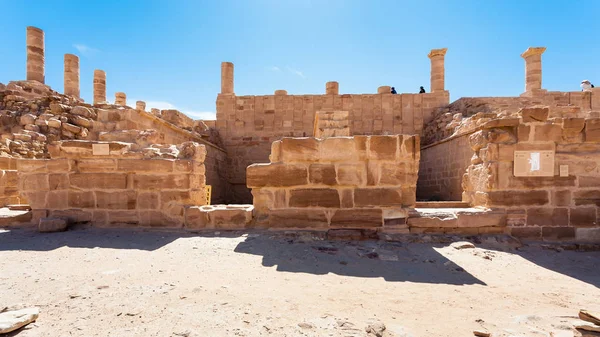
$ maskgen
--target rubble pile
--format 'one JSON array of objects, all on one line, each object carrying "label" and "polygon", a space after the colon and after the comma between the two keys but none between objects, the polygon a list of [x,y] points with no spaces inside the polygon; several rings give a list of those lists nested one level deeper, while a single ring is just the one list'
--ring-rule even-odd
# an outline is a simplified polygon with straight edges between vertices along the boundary
[{"label": "rubble pile", "polygon": [[54,141],[60,140],[79,139],[83,140],[88,138],[94,122],[97,118],[97,114],[91,105],[83,103],[78,99],[60,94],[46,86],[34,81],[16,81],[0,87],[0,156],[4,156],[28,158],[48,158],[47,144]]}]

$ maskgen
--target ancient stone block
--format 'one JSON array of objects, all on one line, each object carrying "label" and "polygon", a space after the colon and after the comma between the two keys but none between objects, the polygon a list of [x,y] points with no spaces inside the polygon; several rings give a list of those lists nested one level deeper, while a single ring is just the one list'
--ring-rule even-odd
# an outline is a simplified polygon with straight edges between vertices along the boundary
[{"label": "ancient stone block", "polygon": [[331,186],[336,185],[336,175],[335,168],[333,164],[311,164],[309,167],[309,180],[311,184],[322,184]]},{"label": "ancient stone block", "polygon": [[290,191],[289,207],[329,207],[340,208],[340,199],[338,191],[334,189],[318,189],[296,189]]},{"label": "ancient stone block", "polygon": [[117,159],[117,166],[119,171],[134,172],[152,172],[165,173],[173,171],[173,160],[165,159]]},{"label": "ancient stone block", "polygon": [[573,199],[576,206],[587,205],[593,205],[600,206],[600,190],[595,189],[593,190],[581,190],[573,192]]},{"label": "ancient stone block", "polygon": [[571,239],[575,237],[575,228],[573,227],[542,227],[542,237],[545,239]]},{"label": "ancient stone block", "polygon": [[132,210],[115,210],[107,212],[108,218],[108,223],[112,225],[136,225],[140,224],[140,217],[138,211]]},{"label": "ancient stone block", "polygon": [[208,212],[207,212],[196,206],[192,206],[185,209],[185,222],[184,227],[190,229],[204,229],[209,225],[209,221]]},{"label": "ancient stone block", "polygon": [[228,207],[226,208],[217,208],[208,212],[210,222],[214,229],[245,229],[252,219],[252,207],[242,208],[234,208]]},{"label": "ancient stone block", "polygon": [[48,175],[46,174],[21,174],[21,177],[19,185],[19,189],[24,191],[37,190],[37,191],[44,190],[48,190],[49,186]]},{"label": "ancient stone block", "polygon": [[543,122],[548,119],[549,109],[548,107],[529,107],[527,108],[523,108],[518,112],[522,115],[523,123],[538,122]]},{"label": "ancient stone block", "polygon": [[335,211],[331,221],[330,227],[335,228],[362,228],[381,227],[383,224],[383,213],[381,209],[339,209]]},{"label": "ancient stone block", "polygon": [[549,141],[558,142],[562,141],[563,137],[563,131],[560,125],[556,124],[546,124],[544,125],[538,125],[534,126],[534,141]]},{"label": "ancient stone block", "polygon": [[47,197],[47,203],[46,207],[49,209],[64,209],[69,208],[69,195],[68,190],[58,190],[56,191],[52,191],[48,192]]},{"label": "ancient stone block", "polygon": [[388,206],[402,206],[402,196],[401,189],[397,188],[357,188],[354,192],[354,198],[355,206],[358,207],[377,206],[381,207]]},{"label": "ancient stone block", "polygon": [[96,208],[103,209],[135,209],[137,204],[137,193],[131,190],[127,190],[128,191],[108,192],[96,191]]},{"label": "ancient stone block", "polygon": [[69,187],[69,183],[68,174],[59,174],[53,173],[55,174],[49,174],[48,177],[49,186],[49,190],[57,190],[68,189]]},{"label": "ancient stone block", "polygon": [[281,142],[279,139],[278,141],[274,141],[271,145],[271,153],[269,157],[271,163],[276,163],[281,161]]},{"label": "ancient stone block", "polygon": [[354,190],[349,188],[350,189],[341,189],[339,190],[341,201],[341,207],[344,208],[353,208],[354,206]]},{"label": "ancient stone block", "polygon": [[246,173],[247,175],[246,181],[249,188],[268,187],[285,187],[303,185],[308,184],[308,172],[307,167],[301,164],[292,165],[279,163],[274,164],[255,164],[248,166]]},{"label": "ancient stone block", "polygon": [[600,242],[600,228],[577,228],[575,229],[576,233],[575,237],[577,241],[581,241]]},{"label": "ancient stone block", "polygon": [[62,218],[67,219],[69,224],[78,223],[89,223],[92,219],[92,212],[80,209],[67,209],[63,210],[51,210],[47,213],[49,217]]},{"label": "ancient stone block", "polygon": [[17,171],[25,173],[25,172],[32,173],[40,173],[45,172],[47,171],[47,167],[46,165],[48,161],[46,160],[36,160],[24,159],[20,159],[18,160],[17,161]]},{"label": "ancient stone block", "polygon": [[176,189],[187,189],[190,187],[189,182],[189,176],[184,174],[176,175],[173,174],[169,175],[151,175],[135,174],[133,177],[134,188],[144,190]]},{"label": "ancient stone block", "polygon": [[379,160],[394,160],[397,158],[398,150],[398,136],[371,136],[369,140],[369,158]]},{"label": "ancient stone block", "polygon": [[417,179],[417,174],[414,167],[407,163],[395,163],[391,164],[381,164],[381,177],[378,183],[385,185],[408,185],[412,186],[416,185]]},{"label": "ancient stone block", "polygon": [[125,189],[127,186],[127,174],[123,173],[73,173],[69,175],[70,184],[75,187],[86,189]]},{"label": "ancient stone block", "polygon": [[583,187],[600,188],[600,176],[579,176],[578,179],[578,185],[579,187]]},{"label": "ancient stone block", "polygon": [[586,119],[585,128],[585,141],[588,142],[599,142],[600,140],[600,119]]},{"label": "ancient stone block", "polygon": [[354,161],[358,159],[357,156],[354,139],[350,137],[337,137],[333,138],[329,138],[325,139],[321,142],[321,150],[320,157],[328,161]]},{"label": "ancient stone block", "polygon": [[149,227],[172,228],[181,228],[184,222],[183,219],[170,217],[162,212],[154,210],[144,210],[138,212],[139,222],[139,226]]},{"label": "ancient stone block", "polygon": [[519,125],[517,129],[517,138],[519,142],[524,142],[528,141],[530,137],[531,127],[532,126],[526,125]]},{"label": "ancient stone block", "polygon": [[358,157],[359,160],[366,160],[367,158],[367,145],[370,137],[368,136],[363,136],[357,135],[359,136],[354,136],[355,147]]},{"label": "ancient stone block", "polygon": [[83,173],[92,172],[100,172],[115,171],[116,167],[116,161],[113,159],[105,159],[85,158],[77,160],[77,167],[78,171]]},{"label": "ancient stone block", "polygon": [[339,164],[337,168],[337,181],[339,185],[360,186],[365,183],[365,165],[361,163],[359,164]]},{"label": "ancient stone block", "polygon": [[489,121],[482,125],[482,129],[502,128],[503,127],[513,127],[518,126],[520,122],[519,118],[509,117],[508,118],[504,118],[494,119],[490,121]]},{"label": "ancient stone block", "polygon": [[516,237],[516,238],[531,239],[537,239],[541,238],[542,232],[542,228],[540,227],[513,227],[511,228],[510,229],[510,235]]},{"label": "ancient stone block", "polygon": [[552,204],[555,206],[570,206],[571,204],[571,191],[569,190],[557,190],[552,192]]},{"label": "ancient stone block", "polygon": [[569,213],[567,208],[536,208],[527,208],[527,226],[567,226],[569,221]]},{"label": "ancient stone block", "polygon": [[489,142],[500,144],[511,144],[517,142],[517,138],[512,132],[502,129],[493,129],[489,130],[485,130],[484,135]]},{"label": "ancient stone block", "polygon": [[579,207],[577,208],[571,208],[570,211],[569,226],[574,227],[592,227],[597,225],[597,220],[596,207]]},{"label": "ancient stone block", "polygon": [[174,172],[181,173],[187,173],[192,172],[193,168],[193,161],[191,160],[174,160],[173,162],[174,166],[173,168]]},{"label": "ancient stone block", "polygon": [[564,118],[562,127],[563,129],[563,137],[565,138],[574,137],[578,135],[583,131],[585,124],[585,119],[583,118]]},{"label": "ancient stone block", "polygon": [[328,227],[328,219],[324,210],[316,209],[283,209],[281,210],[274,210],[269,212],[268,221],[268,225],[272,228],[324,228]]},{"label": "ancient stone block", "polygon": [[488,198],[490,205],[505,206],[515,206],[538,205],[544,205],[549,202],[548,195],[548,191],[542,190],[534,190],[532,191],[494,191],[488,192]]},{"label": "ancient stone block", "polygon": [[69,207],[76,208],[95,208],[95,197],[93,191],[79,191],[81,192],[71,190],[68,194]]},{"label": "ancient stone block", "polygon": [[189,190],[179,190],[177,191],[161,191],[160,196],[161,208],[165,208],[169,203],[173,203],[184,204],[189,203],[191,196]]},{"label": "ancient stone block", "polygon": [[489,211],[487,212],[462,212],[458,214],[458,218],[457,220],[456,227],[463,228],[488,227],[502,227],[506,226],[507,216],[506,212],[498,211]]},{"label": "ancient stone block", "polygon": [[66,230],[68,225],[66,220],[62,218],[43,218],[39,220],[38,227],[38,231],[41,232],[59,232],[64,231]]},{"label": "ancient stone block", "polygon": [[306,161],[318,161],[319,157],[319,140],[312,138],[283,138],[281,145],[281,157],[283,162]]}]

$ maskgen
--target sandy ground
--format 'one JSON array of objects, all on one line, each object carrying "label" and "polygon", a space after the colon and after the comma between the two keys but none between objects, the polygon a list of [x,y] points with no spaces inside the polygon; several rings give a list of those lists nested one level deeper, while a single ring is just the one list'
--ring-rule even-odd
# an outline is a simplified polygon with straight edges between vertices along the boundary
[{"label": "sandy ground", "polygon": [[40,319],[10,336],[366,336],[365,327],[374,322],[386,324],[385,336],[472,336],[475,329],[488,330],[498,336],[574,336],[569,320],[582,308],[600,312],[600,252],[557,251],[534,246],[521,247],[517,250],[503,244],[481,243],[474,249],[457,250],[445,244],[362,241],[350,242],[313,240],[307,237],[294,238],[272,233],[228,234],[224,233],[203,235],[175,232],[86,229],[42,235],[29,230],[0,230],[0,308],[40,307]]}]

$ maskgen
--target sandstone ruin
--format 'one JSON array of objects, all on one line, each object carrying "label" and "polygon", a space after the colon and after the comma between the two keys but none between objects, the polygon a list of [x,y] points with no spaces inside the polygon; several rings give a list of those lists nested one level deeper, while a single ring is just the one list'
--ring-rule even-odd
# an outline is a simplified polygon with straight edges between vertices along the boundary
[{"label": "sandstone ruin", "polygon": [[451,104],[445,84],[445,48],[432,50],[430,92],[391,94],[389,86],[380,86],[374,94],[340,94],[338,82],[326,82],[324,95],[289,95],[284,89],[265,96],[237,96],[234,90],[234,64],[225,61],[221,65],[221,90],[216,99],[216,120],[194,120],[177,110],[147,111],[144,101],[128,107],[126,92],[116,92],[114,105],[106,100],[107,73],[98,69],[94,71],[92,105],[80,99],[78,56],[64,55],[64,95],[45,85],[44,32],[39,28],[27,27],[26,80],[0,84],[0,119],[2,127],[0,150],[2,205],[30,204],[35,225],[47,217],[100,226],[138,226],[198,229],[290,228],[327,230],[356,229],[387,233],[460,233],[465,234],[504,233],[523,238],[600,241],[599,213],[600,199],[600,88],[582,92],[552,92],[542,88],[542,54],[546,48],[530,48],[521,55],[525,61],[525,92],[519,97],[461,98]]}]

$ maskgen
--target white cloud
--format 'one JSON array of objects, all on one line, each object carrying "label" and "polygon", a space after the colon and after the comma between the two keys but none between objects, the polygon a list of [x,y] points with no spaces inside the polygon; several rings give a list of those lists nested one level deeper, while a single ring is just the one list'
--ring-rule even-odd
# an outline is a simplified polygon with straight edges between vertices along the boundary
[{"label": "white cloud", "polygon": [[[165,101],[146,101],[146,111],[150,111],[153,107],[160,110],[164,110],[173,109],[178,110],[182,112],[191,118],[195,120],[216,120],[216,113],[208,111],[193,111],[180,108],[169,102]],[[128,99],[128,106],[135,106],[135,102],[139,99]]]},{"label": "white cloud", "polygon": [[288,71],[304,79],[307,77],[300,71],[296,69],[294,69],[288,66],[289,67],[286,67]]},{"label": "white cloud", "polygon": [[274,66],[267,67],[268,70],[276,72],[280,72],[282,70],[279,67],[275,66]]},{"label": "white cloud", "polygon": [[100,51],[96,49],[83,44],[73,44],[73,47],[78,50],[81,55],[86,56],[90,56]]}]

